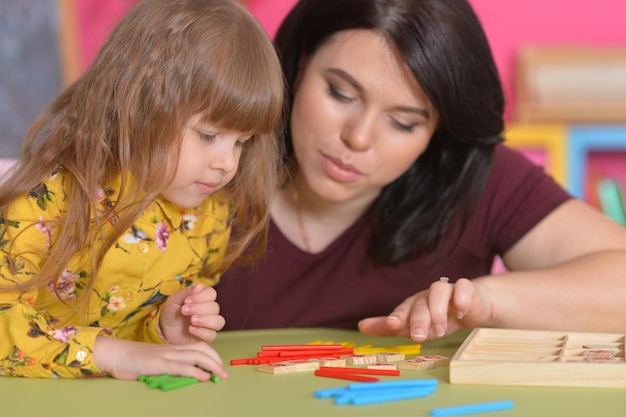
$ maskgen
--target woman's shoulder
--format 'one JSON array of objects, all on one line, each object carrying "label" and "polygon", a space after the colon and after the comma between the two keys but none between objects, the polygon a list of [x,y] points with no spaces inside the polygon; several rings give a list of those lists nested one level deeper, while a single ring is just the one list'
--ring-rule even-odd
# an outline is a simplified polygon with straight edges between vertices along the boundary
[{"label": "woman's shoulder", "polygon": [[528,183],[539,182],[554,183],[554,187],[560,187],[546,171],[546,167],[536,162],[532,161],[520,150],[512,148],[504,144],[498,144],[495,148],[495,153],[488,183],[492,185],[499,184],[506,187],[518,187]]},{"label": "woman's shoulder", "polygon": [[528,158],[523,152],[517,149],[510,147],[506,143],[502,143],[495,146],[494,168],[495,166],[500,168],[508,166],[508,164],[513,164],[514,167],[529,168],[537,166],[537,164],[532,163]]},{"label": "woman's shoulder", "polygon": [[476,236],[480,235],[484,244],[488,244],[490,249],[500,253],[505,252],[529,230],[557,207],[572,197],[546,172],[545,168],[527,158],[522,152],[503,145],[497,145],[492,169],[473,219],[472,231]]}]

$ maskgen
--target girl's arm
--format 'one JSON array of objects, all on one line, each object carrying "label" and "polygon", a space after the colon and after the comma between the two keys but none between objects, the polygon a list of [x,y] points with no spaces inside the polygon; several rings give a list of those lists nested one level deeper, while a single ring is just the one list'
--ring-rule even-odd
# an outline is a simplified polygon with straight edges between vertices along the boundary
[{"label": "girl's arm", "polygon": [[610,332],[623,332],[626,312],[623,308],[626,303],[626,228],[614,222],[598,211],[576,199],[563,204],[538,224],[503,256],[506,266],[512,272],[459,281],[452,285],[441,281],[434,282],[429,289],[409,297],[387,317],[369,318],[360,323],[361,332],[372,335],[404,334],[418,341],[450,334],[460,329],[484,326],[554,330]]},{"label": "girl's arm", "polygon": [[[52,291],[44,284],[22,291],[17,290],[17,285],[26,283],[38,275],[48,250],[54,243],[57,233],[53,220],[61,215],[64,208],[65,196],[61,183],[64,178],[61,174],[41,184],[29,194],[15,200],[5,211],[0,224],[0,284],[3,288],[0,292],[0,371],[6,375],[34,377],[86,377],[101,374],[93,362],[93,349],[96,337],[106,332],[100,327],[82,327],[77,324],[60,325],[61,314],[45,314],[37,305],[43,291]],[[69,279],[61,290],[68,300],[72,299],[76,283]],[[63,314],[65,318],[73,312],[68,308]]]},{"label": "girl's arm", "polygon": [[0,292],[0,374],[11,376],[50,378],[54,377],[71,378],[97,376],[108,374],[119,379],[136,379],[142,375],[152,375],[167,374],[194,377],[202,381],[209,379],[212,373],[224,379],[228,376],[216,351],[203,341],[178,345],[149,343],[123,340],[108,336],[103,329],[91,327],[68,326],[60,328],[56,327],[33,309],[29,302],[37,297],[35,289],[23,293],[4,291]]},{"label": "girl's arm", "polygon": [[37,291],[32,290],[24,293],[16,292],[0,291],[0,375],[47,378],[57,377],[70,378],[96,376],[102,373],[93,362],[93,347],[97,336],[104,333],[102,329],[90,327],[80,327],[74,326],[56,327],[30,306],[36,298]]},{"label": "girl's arm", "polygon": [[112,338],[105,336],[100,336],[96,339],[94,355],[94,362],[99,369],[117,379],[134,380],[143,375],[160,375],[164,374],[193,377],[201,381],[208,381],[212,374],[227,379],[228,375],[224,369],[221,359],[214,349],[204,342],[199,342],[181,345],[145,343]]}]

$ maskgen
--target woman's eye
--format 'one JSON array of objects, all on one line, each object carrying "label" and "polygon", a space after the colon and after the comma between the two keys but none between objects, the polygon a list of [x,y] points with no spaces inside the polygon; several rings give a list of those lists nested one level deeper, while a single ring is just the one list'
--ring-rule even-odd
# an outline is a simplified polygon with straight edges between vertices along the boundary
[{"label": "woman's eye", "polygon": [[331,83],[328,84],[328,89],[331,96],[341,101],[346,102],[351,102],[354,100],[353,99],[341,93],[339,89],[334,85]]},{"label": "woman's eye", "polygon": [[393,125],[398,129],[405,131],[410,133],[413,132],[417,124],[405,124],[398,121],[392,118],[391,120]]}]

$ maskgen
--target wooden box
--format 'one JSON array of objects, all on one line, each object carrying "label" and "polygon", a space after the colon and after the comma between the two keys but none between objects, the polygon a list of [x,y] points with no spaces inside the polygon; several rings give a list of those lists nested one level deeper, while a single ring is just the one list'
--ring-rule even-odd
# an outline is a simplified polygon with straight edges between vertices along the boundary
[{"label": "wooden box", "polygon": [[624,347],[625,335],[621,334],[565,332],[478,328],[472,331],[450,361],[450,382],[454,384],[511,385],[580,387],[626,387],[626,365],[624,361]]}]

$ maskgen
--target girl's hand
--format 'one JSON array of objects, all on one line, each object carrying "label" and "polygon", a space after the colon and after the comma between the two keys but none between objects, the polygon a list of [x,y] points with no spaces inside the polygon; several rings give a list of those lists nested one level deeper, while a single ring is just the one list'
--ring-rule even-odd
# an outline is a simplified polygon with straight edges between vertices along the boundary
[{"label": "girl's hand", "polygon": [[161,375],[166,374],[179,376],[194,377],[201,381],[208,381],[212,374],[221,378],[229,378],[216,351],[204,342],[198,342],[186,345],[155,344],[117,339],[105,336],[97,336],[94,352],[94,362],[99,369],[117,379],[134,380],[143,375]]},{"label": "girl's hand", "polygon": [[216,301],[217,293],[213,287],[205,287],[201,284],[197,284],[178,291],[170,296],[164,303],[160,319],[161,331],[168,342],[172,344],[186,344],[201,341],[209,343],[215,339],[218,331],[224,327],[225,319],[219,314],[220,308]]},{"label": "girl's hand", "polygon": [[440,337],[452,334],[463,328],[472,328],[485,325],[491,322],[491,304],[482,288],[476,283],[462,277],[453,284],[448,283],[445,279],[434,282],[429,289],[420,292],[408,298],[403,302],[389,315],[385,317],[372,317],[362,320],[359,324],[360,331],[364,334],[372,336],[408,336],[416,342],[421,342],[431,338]]}]

